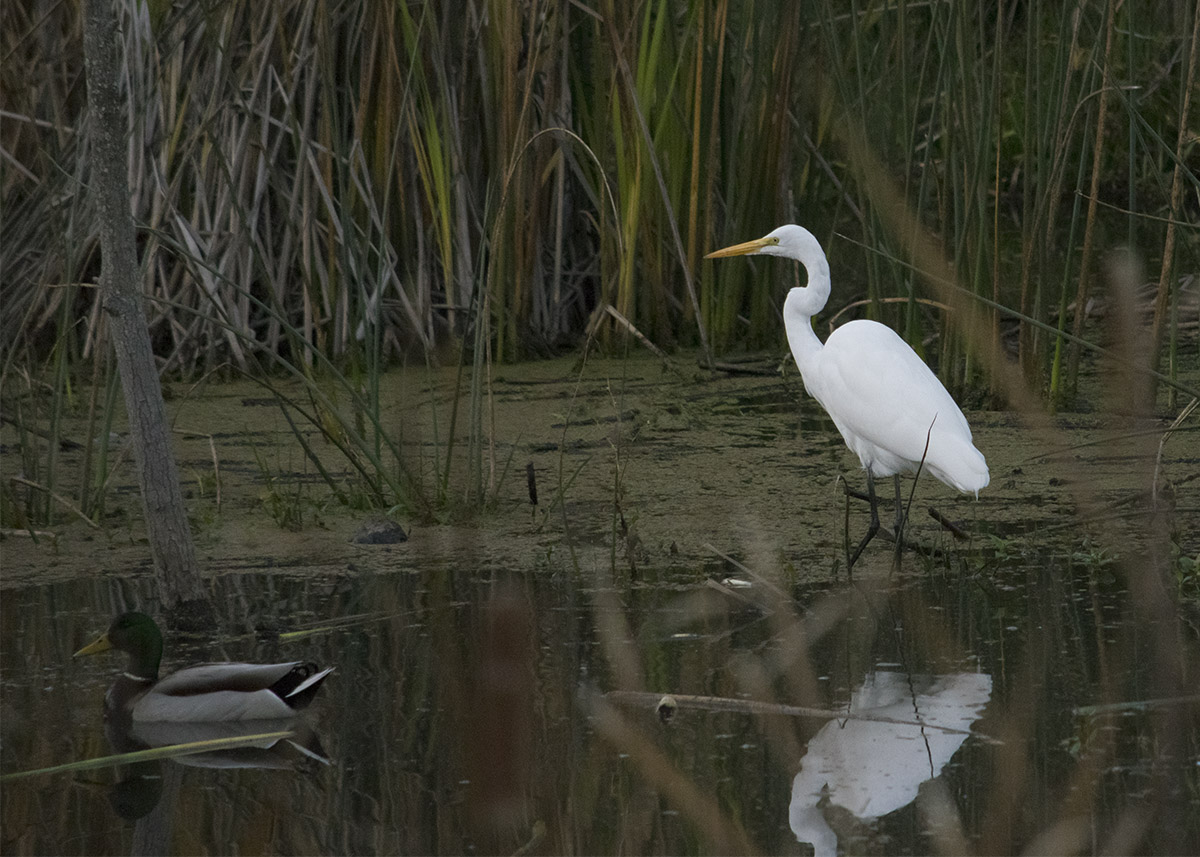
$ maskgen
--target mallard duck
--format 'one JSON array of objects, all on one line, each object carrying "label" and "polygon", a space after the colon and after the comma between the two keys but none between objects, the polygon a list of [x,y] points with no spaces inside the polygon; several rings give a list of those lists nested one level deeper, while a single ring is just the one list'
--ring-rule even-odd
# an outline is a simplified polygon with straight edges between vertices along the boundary
[{"label": "mallard duck", "polygon": [[135,722],[207,722],[288,718],[309,704],[332,668],[321,670],[311,662],[292,662],[271,664],[211,663],[184,668],[160,680],[158,676],[163,647],[162,634],[152,618],[141,612],[127,612],[117,617],[104,634],[75,653],[76,657],[115,648],[129,655],[128,667],[106,694],[105,705],[107,715],[128,717]]}]

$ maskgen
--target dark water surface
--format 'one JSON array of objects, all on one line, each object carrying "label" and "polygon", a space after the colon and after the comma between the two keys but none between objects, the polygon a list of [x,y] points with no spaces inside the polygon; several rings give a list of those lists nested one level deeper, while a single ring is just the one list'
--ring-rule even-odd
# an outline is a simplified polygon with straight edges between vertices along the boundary
[{"label": "dark water surface", "polygon": [[[994,479],[976,505],[922,478],[912,534],[933,553],[907,555],[895,570],[887,542],[873,544],[851,581],[840,567],[844,508],[831,474],[857,475],[831,428],[778,377],[663,386],[661,371],[648,361],[529,390],[527,379],[497,382],[498,431],[519,471],[530,460],[541,475],[541,509],[530,510],[523,479],[509,478],[489,516],[468,525],[406,521],[413,538],[397,546],[348,545],[356,521],[306,488],[309,520],[298,534],[280,530],[263,508],[268,475],[242,458],[243,499],[194,497],[199,542],[220,619],[206,634],[168,634],[164,671],[201,660],[310,660],[337,668],[304,718],[314,735],[241,760],[175,760],[15,779],[3,783],[0,849],[4,854],[714,853],[1192,852],[1200,851],[1200,754],[1195,607],[1175,591],[1173,550],[1196,554],[1194,445],[1165,449],[1163,477],[1175,481],[1172,509],[1154,514],[1137,506],[1159,435],[1147,447],[1123,440],[1129,428],[1087,419],[1064,437],[1101,443],[1047,459],[1011,414],[969,414]],[[122,665],[121,656],[70,657],[124,608],[158,613],[138,534],[82,538],[65,522],[59,543],[4,542],[0,769],[6,774],[110,755],[100,700]],[[254,427],[278,473],[303,483],[274,428]],[[973,535],[956,543],[919,511],[933,503]],[[674,716],[664,724],[652,704],[664,693],[678,698]],[[239,470],[233,439],[224,448],[231,492]],[[273,632],[313,629],[313,633],[281,641]],[[546,512],[556,483],[566,501]],[[837,720],[811,716],[813,708],[840,711]],[[204,448],[180,454],[199,468]],[[583,422],[571,402],[590,402]]]}]

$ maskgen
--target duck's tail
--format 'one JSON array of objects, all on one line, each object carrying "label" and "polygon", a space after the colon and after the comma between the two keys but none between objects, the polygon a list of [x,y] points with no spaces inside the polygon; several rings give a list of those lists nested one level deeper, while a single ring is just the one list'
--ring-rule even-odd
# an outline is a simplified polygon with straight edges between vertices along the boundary
[{"label": "duck's tail", "polygon": [[310,704],[326,677],[333,671],[333,667],[322,670],[313,662],[299,663],[283,677],[273,684],[270,689],[293,709],[300,710]]}]

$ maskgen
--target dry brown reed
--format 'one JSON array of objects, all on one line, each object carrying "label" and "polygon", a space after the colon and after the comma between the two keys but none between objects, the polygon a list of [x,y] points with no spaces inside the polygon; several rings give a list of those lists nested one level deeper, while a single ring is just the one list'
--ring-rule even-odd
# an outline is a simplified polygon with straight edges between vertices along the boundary
[{"label": "dry brown reed", "polygon": [[[832,131],[848,123],[899,182],[902,199],[938,236],[960,282],[992,303],[993,321],[1015,320],[1023,371],[1068,401],[1056,354],[1090,336],[1087,281],[1105,247],[1125,231],[1157,277],[1158,332],[1179,353],[1170,314],[1178,280],[1196,265],[1195,242],[1160,236],[1151,215],[1186,225],[1195,215],[1179,202],[1198,179],[1186,166],[1185,114],[1195,41],[1190,3],[1088,2],[1064,11],[1053,4],[993,4],[969,12],[941,2],[849,11],[828,3],[800,13],[785,4],[745,9],[691,0],[585,5],[542,2],[388,5],[297,1],[253,7],[223,3],[181,7],[155,17],[145,5],[121,3],[131,116],[129,162],[155,341],[165,372],[192,377],[226,364],[255,373],[279,358],[309,365],[315,348],[336,360],[386,361],[466,341],[486,281],[489,339],[498,360],[546,353],[578,340],[594,313],[609,305],[659,347],[696,343],[707,350],[777,342],[779,291],[752,285],[753,271],[697,265],[711,243],[760,233],[782,221],[803,221],[824,239],[839,274],[835,300],[846,304],[867,293],[870,313],[896,321],[914,343],[939,330],[896,248]],[[3,38],[6,102],[2,125],[6,357],[41,358],[58,342],[77,358],[93,354],[103,335],[92,291],[97,252],[87,193],[85,110],[79,96],[79,23],[70,5],[45,13],[8,3]],[[966,344],[949,337],[942,373],[959,388],[978,381]],[[549,128],[564,128],[591,151],[586,158],[567,134],[536,137]],[[1096,206],[1125,187],[1132,205]],[[1088,183],[1086,219],[1071,195]],[[1059,251],[1074,245],[1077,225],[1086,237],[1080,253]],[[881,300],[900,293],[911,301],[888,309]],[[612,187],[617,223],[604,200]]]}]

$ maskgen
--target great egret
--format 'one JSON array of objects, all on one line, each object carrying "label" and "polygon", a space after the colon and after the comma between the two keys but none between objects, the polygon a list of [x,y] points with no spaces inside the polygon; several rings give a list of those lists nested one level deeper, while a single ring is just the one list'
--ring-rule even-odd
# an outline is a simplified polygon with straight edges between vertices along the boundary
[{"label": "great egret", "polygon": [[832,289],[827,259],[818,241],[809,231],[797,225],[783,225],[763,237],[709,253],[705,259],[749,255],[774,255],[796,260],[807,269],[808,285],[790,289],[782,309],[788,341],[807,392],[823,406],[867,473],[868,498],[871,506],[871,526],[847,564],[851,567],[880,527],[873,478],[891,476],[895,479],[897,542],[903,520],[898,474],[927,470],[942,482],[964,493],[977,493],[990,482],[986,459],[974,445],[967,419],[932,371],[900,336],[884,325],[870,320],[854,320],[837,328],[823,345],[812,328],[811,318],[824,308]]}]

